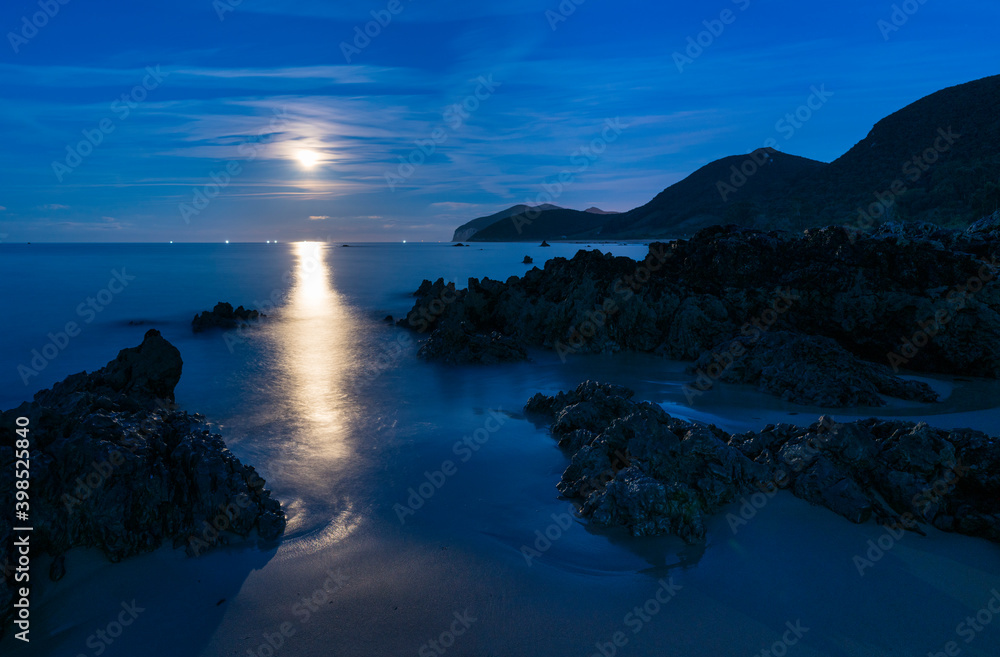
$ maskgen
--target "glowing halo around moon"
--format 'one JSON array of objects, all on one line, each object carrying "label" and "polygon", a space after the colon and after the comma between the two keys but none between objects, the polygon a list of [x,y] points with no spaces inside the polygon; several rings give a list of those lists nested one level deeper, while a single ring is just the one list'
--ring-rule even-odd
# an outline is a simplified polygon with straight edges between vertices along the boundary
[{"label": "glowing halo around moon", "polygon": [[307,169],[315,168],[321,162],[321,155],[316,151],[309,149],[297,149],[294,154],[295,159],[300,163],[300,165]]}]

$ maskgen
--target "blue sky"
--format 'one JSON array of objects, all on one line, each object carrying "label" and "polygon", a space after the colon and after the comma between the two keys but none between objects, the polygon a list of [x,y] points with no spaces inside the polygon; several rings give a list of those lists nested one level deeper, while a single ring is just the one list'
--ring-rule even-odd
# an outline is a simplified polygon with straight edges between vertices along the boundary
[{"label": "blue sky", "polygon": [[[441,0],[296,0],[181,0],[126,3],[97,0],[7,0],[0,12],[0,118],[0,237],[3,241],[446,240],[462,222],[524,201],[547,200],[566,207],[628,210],[715,158],[749,151],[773,139],[787,152],[829,162],[863,138],[878,119],[938,89],[998,73],[1000,8],[992,1],[913,0],[899,9],[891,32],[894,2],[809,3],[757,0],[654,3],[629,0],[512,0],[492,4]],[[791,134],[777,122],[806,102],[815,86],[833,95]],[[700,38],[703,45],[678,66],[675,55]],[[553,184],[564,171],[573,174],[568,183]],[[367,27],[373,38],[354,40]]]}]

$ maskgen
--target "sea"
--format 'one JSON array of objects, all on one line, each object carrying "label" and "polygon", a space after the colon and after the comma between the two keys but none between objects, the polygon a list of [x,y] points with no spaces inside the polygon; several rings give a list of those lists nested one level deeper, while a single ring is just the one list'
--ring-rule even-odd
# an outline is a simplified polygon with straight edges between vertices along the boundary
[{"label": "sea", "polygon": [[[488,366],[446,366],[417,358],[421,336],[385,320],[404,317],[422,280],[442,278],[464,288],[470,277],[502,280],[586,248],[642,259],[646,243],[473,244],[276,242],[260,244],[0,244],[0,298],[6,317],[0,343],[0,409],[12,408],[72,373],[97,370],[154,327],[179,349],[185,362],[175,401],[183,410],[200,413],[241,460],[256,467],[288,514],[288,532],[275,544],[234,543],[193,558],[171,545],[112,565],[94,548],[78,548],[66,555],[67,575],[56,583],[45,577],[49,556],[34,556],[31,644],[16,641],[9,630],[0,642],[2,655],[98,656],[452,655],[469,657],[662,655],[693,656],[765,655],[919,657],[941,654],[996,656],[1000,648],[1000,580],[1000,549],[985,541],[936,531],[898,536],[873,523],[857,525],[785,493],[743,499],[710,520],[707,541],[691,546],[673,537],[642,538],[589,525],[555,489],[568,458],[546,431],[521,414],[526,400],[539,391],[550,395],[589,379],[622,384],[678,417],[741,432],[778,422],[809,424],[825,413],[844,421],[869,416],[910,418],[946,428],[968,426],[995,434],[1000,419],[998,383],[962,377],[924,377],[945,399],[937,405],[895,402],[884,408],[830,412],[791,404],[747,387],[722,385],[692,402],[684,395],[688,364],[643,354],[560,355],[533,349],[528,362]],[[268,316],[243,330],[192,332],[191,318],[221,301],[261,310]]]}]

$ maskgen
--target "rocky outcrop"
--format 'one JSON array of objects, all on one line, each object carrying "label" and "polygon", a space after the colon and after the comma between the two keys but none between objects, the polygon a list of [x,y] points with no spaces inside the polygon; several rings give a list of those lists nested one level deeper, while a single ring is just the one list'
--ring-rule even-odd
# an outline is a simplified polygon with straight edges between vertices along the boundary
[{"label": "rocky outcrop", "polygon": [[242,305],[234,309],[229,302],[218,302],[212,311],[205,311],[196,315],[192,321],[192,327],[195,332],[199,332],[215,328],[230,329],[248,325],[250,321],[267,316],[254,309],[245,309]]},{"label": "rocky outcrop", "polygon": [[887,404],[883,396],[929,403],[938,401],[938,396],[926,383],[901,379],[886,366],[863,361],[852,355],[830,338],[803,335],[782,331],[772,331],[755,338],[740,336],[719,345],[702,355],[688,370],[697,376],[689,387],[701,391],[710,389],[715,381],[748,384],[792,402],[830,408],[864,406],[879,407]]},{"label": "rocky outcrop", "polygon": [[451,324],[436,329],[418,350],[418,356],[430,360],[434,360],[452,364],[492,364],[527,360],[528,356],[524,347],[514,339],[494,331],[488,334],[478,333],[465,321],[457,325]]},{"label": "rocky outcrop", "polygon": [[726,444],[728,436],[716,428],[693,425],[671,417],[655,404],[631,401],[632,391],[620,387],[586,382],[570,393],[553,397],[537,395],[526,404],[525,413],[551,418],[551,431],[572,458],[557,487],[562,494],[579,502],[582,514],[601,526],[626,526],[635,537],[672,533],[692,542],[705,538],[705,518],[768,480],[768,467],[754,462]]},{"label": "rocky outcrop", "polygon": [[704,229],[689,240],[651,244],[648,256],[641,262],[596,251],[580,251],[572,259],[556,258],[506,282],[470,279],[466,289],[455,289],[444,302],[431,282],[425,281],[417,292],[417,300],[403,324],[429,333],[439,325],[465,321],[479,334],[499,333],[522,343],[554,349],[563,357],[578,353],[629,350],[655,352],[677,359],[692,359],[739,335],[755,341],[771,330],[831,339],[853,356],[903,370],[995,377],[1000,375],[1000,287],[996,280],[997,264],[988,250],[989,240],[951,231],[944,243],[937,234],[919,228],[862,234],[839,226],[795,234],[767,233],[729,226]]},{"label": "rocky outcrop", "polygon": [[[275,539],[285,531],[284,513],[252,466],[243,465],[227,448],[220,435],[211,432],[202,417],[172,408],[173,391],[182,373],[180,352],[155,330],[149,330],[140,346],[123,350],[105,367],[93,373],[80,372],[35,395],[34,400],[0,414],[0,506],[13,510],[16,418],[27,417],[31,456],[30,521],[33,557],[45,553],[56,556],[52,576],[61,577],[64,562],[57,558],[73,547],[97,547],[112,561],[152,550],[166,542],[196,555],[234,536],[246,537],[254,531],[262,539]],[[10,619],[13,573],[5,570],[0,582],[0,628]],[[0,526],[0,564],[10,564],[11,526]]]},{"label": "rocky outcrop", "polygon": [[[618,386],[586,382],[572,392],[549,397],[539,394],[528,401],[524,411],[551,424],[551,432],[572,459],[557,487],[562,494],[579,502],[582,515],[603,526],[624,526],[637,536],[672,533],[689,541],[703,540],[706,518],[751,495],[773,495],[781,488],[859,524],[875,518],[882,523],[920,532],[922,524],[1000,542],[1000,440],[972,430],[943,431],[921,423],[872,419],[840,424],[824,416],[811,426],[769,425],[761,431],[730,435],[717,428],[674,419],[656,404],[632,401],[633,392]],[[737,528],[744,520],[730,513],[730,524]]]}]

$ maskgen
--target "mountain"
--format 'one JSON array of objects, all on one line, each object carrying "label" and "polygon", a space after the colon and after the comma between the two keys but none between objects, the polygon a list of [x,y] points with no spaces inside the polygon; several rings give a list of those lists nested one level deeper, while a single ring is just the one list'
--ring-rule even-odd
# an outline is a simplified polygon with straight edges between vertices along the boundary
[{"label": "mountain", "polygon": [[611,211],[604,211],[599,208],[595,207],[591,207],[583,211],[586,212],[596,214],[609,215],[616,214],[620,214],[619,212]]},{"label": "mountain", "polygon": [[[864,139],[831,164],[811,189],[799,188],[793,192],[819,220],[828,223],[858,219],[860,209],[867,211],[882,198],[893,208],[887,214],[892,218],[909,221],[929,221],[945,225],[963,226],[996,211],[1000,198],[1000,76],[994,76],[939,91],[912,104],[878,122]],[[896,181],[906,189],[900,193],[892,192]]]},{"label": "mountain", "polygon": [[647,204],[608,220],[600,233],[601,237],[624,238],[667,237],[694,231],[707,225],[751,223],[753,207],[777,197],[800,181],[815,178],[829,165],[821,162],[783,153],[770,148],[762,148],[747,155],[731,156],[708,164],[681,181],[667,188]]},{"label": "mountain", "polygon": [[[452,242],[469,241],[471,237],[481,230],[497,222],[515,215],[521,214],[530,211],[533,207],[524,204],[520,204],[489,216],[481,217],[468,222],[457,228],[453,235]],[[542,204],[534,207],[541,210],[549,210],[562,209],[557,206],[550,204]]]},{"label": "mountain", "polygon": [[507,220],[497,221],[475,233],[470,239],[474,241],[493,241],[504,242],[554,240],[574,238],[583,239],[596,234],[608,220],[609,216],[615,216],[560,208],[540,211],[536,208],[509,216]]},{"label": "mountain", "polygon": [[710,225],[733,224],[769,229],[799,229],[836,223],[866,227],[888,220],[927,221],[946,226],[964,226],[1000,208],[1000,76],[994,76],[945,89],[927,96],[879,121],[863,140],[830,164],[766,149],[713,161],[667,189],[642,206],[621,214],[602,214],[561,209],[542,211],[525,223],[524,209],[507,215],[523,225],[519,233],[511,222],[493,222],[473,238],[494,241],[531,241],[545,239],[638,239],[680,236]]}]

